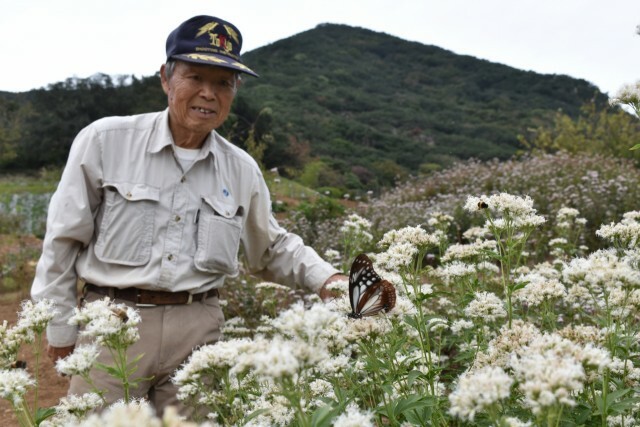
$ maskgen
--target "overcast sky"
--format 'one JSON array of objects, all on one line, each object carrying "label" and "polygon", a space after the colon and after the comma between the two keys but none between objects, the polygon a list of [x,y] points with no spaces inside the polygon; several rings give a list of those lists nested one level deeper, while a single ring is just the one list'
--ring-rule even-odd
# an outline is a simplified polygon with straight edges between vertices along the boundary
[{"label": "overcast sky", "polygon": [[404,39],[441,47],[455,52],[546,74],[564,74],[587,80],[612,96],[623,84],[640,80],[640,36],[635,31],[640,22],[640,0],[313,0],[238,0],[232,1],[192,0],[3,0],[0,9],[0,51],[5,56],[0,71],[0,91],[25,91],[76,76],[83,78],[96,73],[153,75],[165,59],[165,40],[169,32],[181,22],[196,14],[215,15],[232,22],[242,31],[245,52],[313,28],[321,23],[341,23],[387,33]]}]

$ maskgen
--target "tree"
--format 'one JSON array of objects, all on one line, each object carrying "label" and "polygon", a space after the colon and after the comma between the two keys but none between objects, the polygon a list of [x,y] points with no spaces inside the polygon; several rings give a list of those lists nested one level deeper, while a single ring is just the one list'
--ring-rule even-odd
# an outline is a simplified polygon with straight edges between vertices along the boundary
[{"label": "tree", "polygon": [[628,149],[640,142],[640,122],[633,116],[619,108],[606,110],[597,110],[594,104],[587,104],[582,108],[580,117],[573,119],[561,111],[556,113],[553,124],[549,127],[541,127],[531,130],[531,136],[527,137],[520,135],[519,139],[526,147],[547,152],[565,151],[572,153],[604,154],[624,158],[636,158],[635,154]]},{"label": "tree", "polygon": [[23,135],[27,130],[26,122],[27,124],[30,118],[33,114],[33,109],[30,103],[26,103],[18,104],[17,102],[0,98],[0,167],[5,167],[13,162],[18,155],[18,145]]}]

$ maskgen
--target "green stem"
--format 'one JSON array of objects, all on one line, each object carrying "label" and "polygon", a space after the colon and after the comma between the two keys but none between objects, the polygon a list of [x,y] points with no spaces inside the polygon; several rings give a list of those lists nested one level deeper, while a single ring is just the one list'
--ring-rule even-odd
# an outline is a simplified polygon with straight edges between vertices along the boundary
[{"label": "green stem", "polygon": [[42,332],[39,332],[34,342],[34,355],[35,359],[34,374],[35,383],[33,411],[32,415],[34,419],[35,419],[38,408],[38,403],[39,381],[39,361],[41,353],[42,343]]},{"label": "green stem", "polygon": [[98,394],[104,404],[108,404],[104,396],[104,391],[97,388],[97,387],[88,372],[87,372],[80,374],[84,381],[90,386],[91,390]]},{"label": "green stem", "polygon": [[126,403],[130,403],[130,385],[128,376],[127,371],[127,363],[126,350],[122,349],[123,348],[118,348],[118,356],[120,360],[120,367],[122,376],[124,393],[124,399]]},{"label": "green stem", "polygon": [[306,427],[310,426],[309,421],[302,407],[300,400],[300,395],[295,391],[299,389],[293,382],[291,378],[287,377],[281,380],[282,392],[283,394],[291,404],[296,413],[296,417],[298,420],[298,425],[302,427]]},{"label": "green stem", "polygon": [[23,427],[31,427],[36,425],[34,420],[23,396],[17,406],[13,401],[12,404],[19,426]]},{"label": "green stem", "polygon": [[605,369],[602,382],[602,399],[603,405],[601,417],[602,417],[601,423],[602,427],[607,427],[607,420],[608,408],[607,401],[608,391],[609,373],[608,369]]}]

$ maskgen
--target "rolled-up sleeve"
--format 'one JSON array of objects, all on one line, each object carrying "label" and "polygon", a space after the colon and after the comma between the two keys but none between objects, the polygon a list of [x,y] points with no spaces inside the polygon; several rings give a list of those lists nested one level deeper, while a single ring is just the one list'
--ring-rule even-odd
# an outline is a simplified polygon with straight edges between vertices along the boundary
[{"label": "rolled-up sleeve", "polygon": [[291,286],[295,284],[303,286],[317,293],[328,278],[340,272],[321,258],[313,248],[305,245],[303,241],[298,235],[288,232],[278,224],[271,211],[271,203],[269,191],[261,175],[257,175],[255,187],[243,234],[243,246],[250,270],[264,279]]},{"label": "rolled-up sleeve", "polygon": [[75,262],[80,250],[89,244],[94,232],[94,215],[101,200],[101,169],[100,142],[95,131],[89,127],[81,131],[73,142],[67,162],[57,189],[52,197],[48,211],[46,232],[41,256],[38,263],[31,293],[33,300],[49,299],[55,301],[57,313],[48,326],[47,337],[50,345],[58,347],[73,345],[76,341],[77,327],[68,324],[77,300],[77,275],[75,269]]}]

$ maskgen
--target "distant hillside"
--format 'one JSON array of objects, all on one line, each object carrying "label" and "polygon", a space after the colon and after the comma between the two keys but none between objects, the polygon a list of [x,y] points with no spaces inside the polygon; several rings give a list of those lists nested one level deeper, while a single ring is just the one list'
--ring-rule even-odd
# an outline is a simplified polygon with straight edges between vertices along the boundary
[{"label": "distant hillside", "polygon": [[[326,24],[247,53],[243,59],[262,76],[258,79],[247,77],[234,105],[232,117],[221,132],[260,158],[266,168],[278,167],[314,186],[332,186],[346,188],[366,188],[391,183],[396,176],[463,158],[507,158],[519,149],[517,137],[529,128],[550,122],[558,109],[577,117],[581,105],[591,101],[603,106],[607,97],[590,83],[566,76],[537,74],[454,53],[440,48],[407,41],[385,34],[342,25]],[[78,130],[93,120],[108,115],[124,115],[163,108],[166,103],[157,75],[140,79],[97,75],[87,79],[69,79],[43,89],[17,94],[0,93],[0,169],[33,168],[64,163],[71,141]]]},{"label": "distant hillside", "polygon": [[573,116],[578,114],[580,106],[594,99],[603,104],[607,97],[586,81],[558,75],[544,75],[520,70],[468,56],[458,55],[440,48],[407,41],[385,34],[342,25],[324,24],[311,30],[247,53],[243,59],[262,75],[261,79],[249,79],[241,94],[257,105],[271,107],[274,112],[274,124],[277,131],[310,141],[313,154],[343,160],[349,164],[367,164],[386,157],[411,170],[426,162],[440,163],[450,157],[507,158],[519,148],[516,136],[530,127],[546,123],[559,108]]}]

